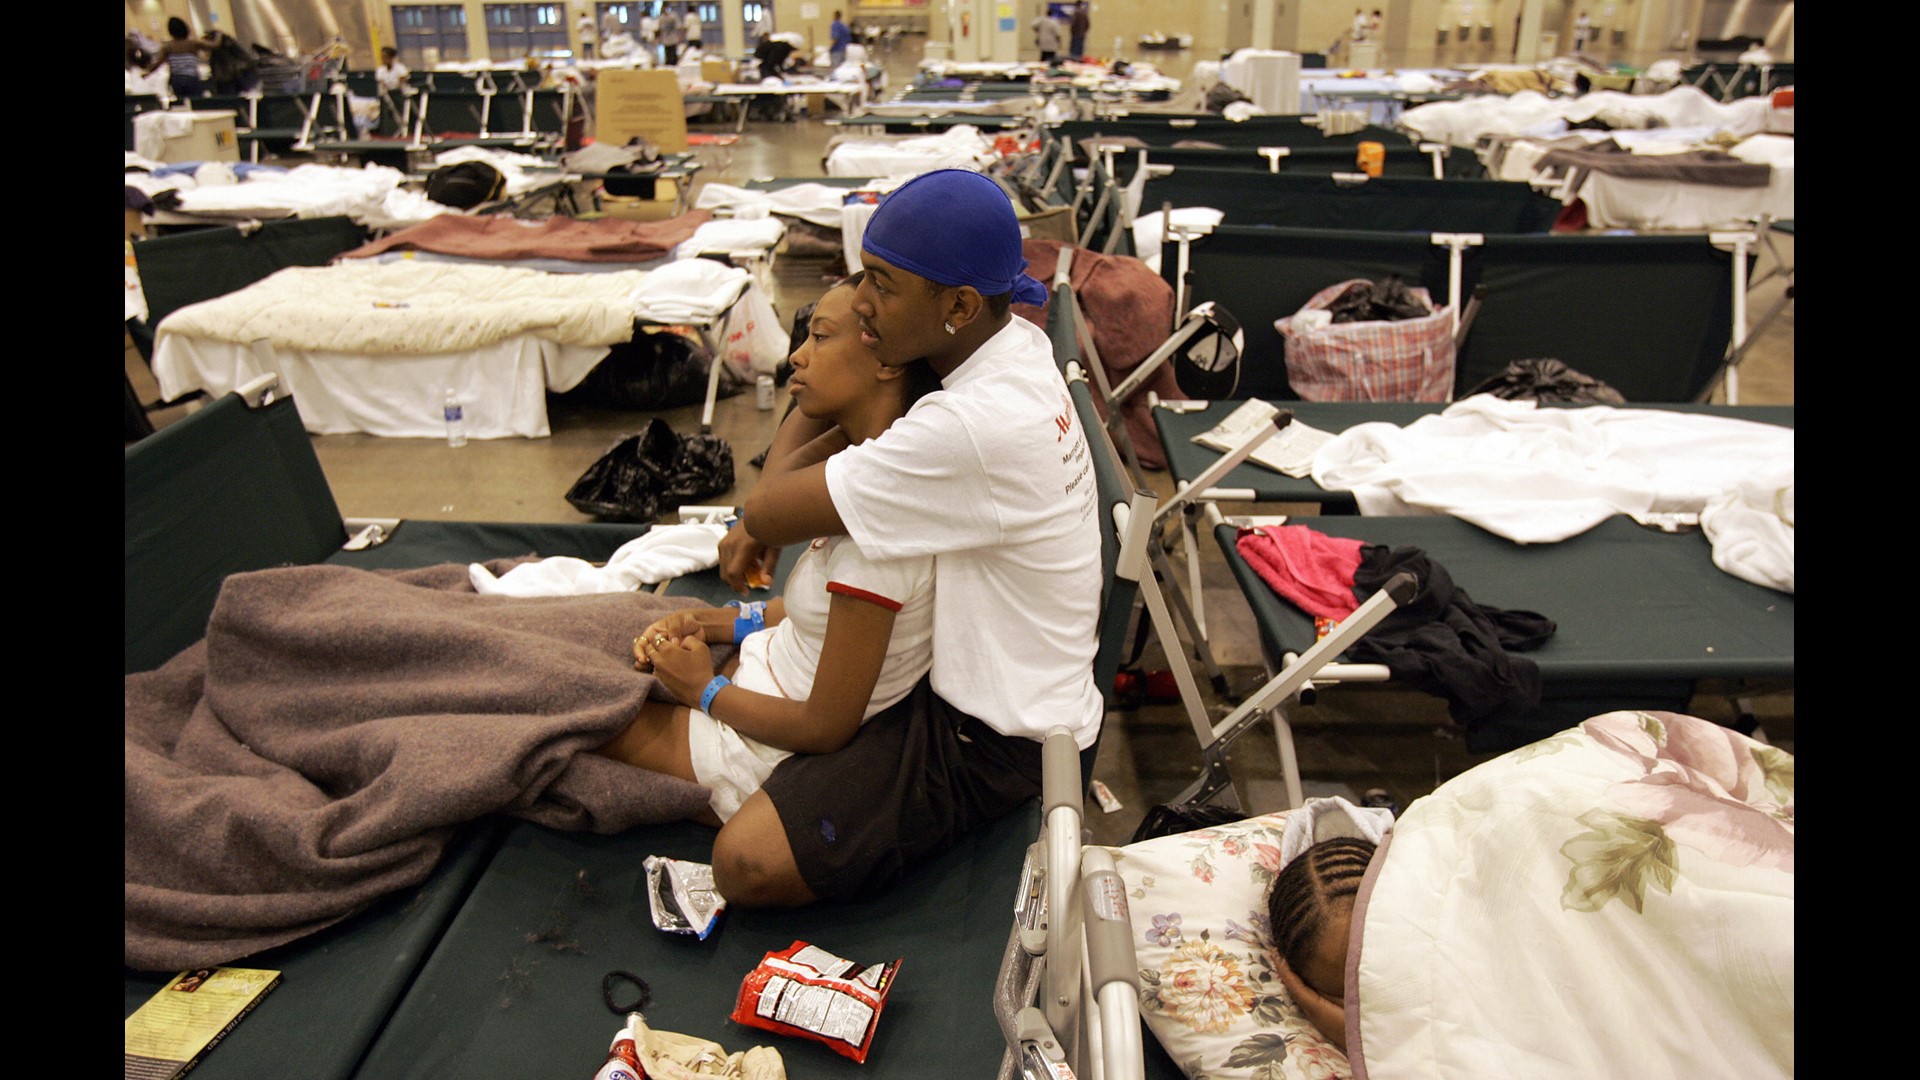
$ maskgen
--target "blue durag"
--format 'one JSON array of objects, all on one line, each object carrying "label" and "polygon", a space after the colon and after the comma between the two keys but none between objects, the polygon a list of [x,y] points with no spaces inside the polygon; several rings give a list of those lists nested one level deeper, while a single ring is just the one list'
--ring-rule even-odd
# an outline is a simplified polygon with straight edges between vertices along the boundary
[{"label": "blue durag", "polygon": [[994,181],[979,173],[955,168],[924,173],[885,196],[872,216],[863,237],[862,249],[894,266],[946,286],[971,286],[987,297],[1011,293],[1013,302],[1040,306],[1048,301],[1047,287],[1026,273],[1018,218],[1009,197]]}]

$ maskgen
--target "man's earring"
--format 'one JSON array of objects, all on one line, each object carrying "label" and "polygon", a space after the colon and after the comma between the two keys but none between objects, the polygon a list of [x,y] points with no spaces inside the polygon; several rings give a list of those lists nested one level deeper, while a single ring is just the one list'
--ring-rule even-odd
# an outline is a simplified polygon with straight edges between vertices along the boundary
[{"label": "man's earring", "polygon": [[946,333],[952,335],[956,333],[956,329],[951,322],[945,322],[943,325]]}]

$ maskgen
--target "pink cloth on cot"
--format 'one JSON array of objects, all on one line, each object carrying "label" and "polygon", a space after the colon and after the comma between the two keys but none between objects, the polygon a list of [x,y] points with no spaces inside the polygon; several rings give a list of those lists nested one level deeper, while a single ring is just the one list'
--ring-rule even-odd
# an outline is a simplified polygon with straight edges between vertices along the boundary
[{"label": "pink cloth on cot", "polygon": [[1360,563],[1363,540],[1331,537],[1305,526],[1281,525],[1241,530],[1236,542],[1237,550],[1279,595],[1312,616],[1343,619],[1359,606],[1353,591],[1355,571]]}]

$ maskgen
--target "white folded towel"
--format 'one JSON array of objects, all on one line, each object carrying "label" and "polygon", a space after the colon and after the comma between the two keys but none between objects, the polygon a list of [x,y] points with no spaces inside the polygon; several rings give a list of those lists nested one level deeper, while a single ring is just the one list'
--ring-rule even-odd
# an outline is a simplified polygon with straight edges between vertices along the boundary
[{"label": "white folded towel", "polygon": [[556,556],[521,564],[497,576],[479,563],[470,564],[469,576],[479,594],[527,597],[575,595],[627,591],[718,565],[718,545],[727,528],[717,524],[687,523],[656,526],[644,535],[619,547],[603,567],[575,557]]},{"label": "white folded towel", "polygon": [[1280,846],[1280,866],[1283,867],[1316,843],[1335,838],[1350,837],[1365,839],[1379,845],[1395,824],[1392,814],[1388,809],[1359,807],[1340,796],[1308,798],[1301,807],[1288,815]]}]

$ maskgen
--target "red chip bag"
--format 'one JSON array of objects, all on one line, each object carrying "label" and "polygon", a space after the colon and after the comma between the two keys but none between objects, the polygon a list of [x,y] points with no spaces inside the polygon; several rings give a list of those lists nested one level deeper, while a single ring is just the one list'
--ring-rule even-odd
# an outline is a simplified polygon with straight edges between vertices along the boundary
[{"label": "red chip bag", "polygon": [[797,940],[789,948],[767,953],[759,964],[744,977],[732,1021],[781,1034],[814,1040],[857,1062],[865,1061],[901,960],[864,967]]}]

